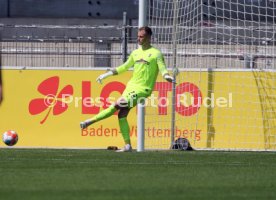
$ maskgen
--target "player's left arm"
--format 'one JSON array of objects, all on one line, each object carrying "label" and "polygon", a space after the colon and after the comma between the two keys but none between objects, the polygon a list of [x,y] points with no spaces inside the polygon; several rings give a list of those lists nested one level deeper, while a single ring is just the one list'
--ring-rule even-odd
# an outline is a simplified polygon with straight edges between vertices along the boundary
[{"label": "player's left arm", "polygon": [[157,57],[157,63],[159,70],[161,73],[163,78],[167,80],[169,82],[175,82],[174,78],[171,76],[170,76],[165,64],[164,58],[161,52],[160,52]]}]

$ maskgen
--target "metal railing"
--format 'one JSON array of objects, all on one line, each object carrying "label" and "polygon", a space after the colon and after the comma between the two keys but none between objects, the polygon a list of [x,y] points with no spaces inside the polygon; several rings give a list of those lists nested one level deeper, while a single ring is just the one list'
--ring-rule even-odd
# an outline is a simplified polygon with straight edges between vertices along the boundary
[{"label": "metal railing", "polygon": [[[100,67],[115,67],[123,63],[131,51],[137,48],[136,37],[137,26],[128,26],[125,21],[122,26],[65,26],[35,25],[30,26],[18,25],[0,25],[0,51],[3,66],[38,67],[83,67],[87,68]],[[276,57],[276,50],[274,45],[263,45],[229,44],[217,45],[200,42],[197,44],[191,41],[184,44],[178,44],[177,55],[177,65],[181,68],[211,68],[263,68],[276,69],[275,63]],[[168,44],[163,43],[161,44],[156,44],[161,50],[165,56],[168,67],[172,67],[172,57],[173,51]]]}]

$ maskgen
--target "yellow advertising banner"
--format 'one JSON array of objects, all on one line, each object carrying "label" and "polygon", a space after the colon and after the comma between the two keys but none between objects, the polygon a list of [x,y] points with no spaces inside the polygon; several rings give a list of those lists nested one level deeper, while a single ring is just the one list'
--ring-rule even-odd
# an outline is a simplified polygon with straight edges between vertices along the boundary
[{"label": "yellow advertising banner", "polygon": [[[175,128],[174,133],[175,139],[180,137],[188,139],[193,147],[205,149],[267,150],[276,150],[276,72],[269,72],[249,70],[239,71],[221,71],[182,71],[178,76],[178,80],[184,80],[177,83],[176,88],[174,107],[176,111],[175,118]],[[146,145],[153,148],[159,148],[161,143],[164,148],[169,148],[171,139],[170,122],[172,110],[170,105],[166,106],[161,105],[158,109],[151,107],[147,107],[146,128]],[[171,92],[171,87],[166,83],[157,81],[155,95],[162,98]]]},{"label": "yellow advertising banner", "polygon": [[[112,77],[102,85],[98,84],[95,80],[104,71],[64,70],[3,70],[2,74],[3,82],[3,95],[4,99],[0,107],[1,113],[0,119],[1,123],[0,131],[3,132],[7,130],[15,130],[19,136],[17,147],[37,147],[70,148],[105,148],[109,145],[115,145],[122,146],[123,142],[118,127],[117,116],[113,116],[100,123],[96,124],[89,132],[82,132],[79,125],[80,122],[95,115],[101,110],[107,107],[107,102],[102,105],[96,105],[102,102],[99,97],[114,97],[114,99],[120,96],[125,87],[125,82],[129,79],[131,74],[127,73],[118,80],[118,77]],[[130,113],[129,120],[131,124],[136,124],[136,120],[135,113]]]},{"label": "yellow advertising banner", "polygon": [[[110,77],[101,85],[94,80],[104,71],[100,70],[33,70],[3,69],[2,73],[3,83],[3,101],[0,107],[1,134],[7,130],[15,130],[19,136],[17,147],[74,148],[105,148],[109,146],[124,146],[123,140],[120,132],[116,113],[112,116],[91,126],[85,130],[80,129],[79,122],[92,117],[107,107],[121,95],[132,72],[128,72],[123,75]],[[176,83],[176,97],[173,103],[175,110],[175,138],[182,137],[188,138],[194,148],[243,149],[275,149],[276,135],[276,119],[275,115],[276,105],[276,91],[275,86],[276,74],[272,72],[256,72],[252,71],[236,72],[227,71],[213,72],[184,71],[179,74],[179,80],[185,80]],[[147,99],[145,132],[146,148],[166,149],[170,147],[172,106],[171,98],[172,92],[172,85],[159,77],[151,97]],[[136,149],[137,134],[136,119],[136,109],[132,109],[128,117],[132,144]]]}]

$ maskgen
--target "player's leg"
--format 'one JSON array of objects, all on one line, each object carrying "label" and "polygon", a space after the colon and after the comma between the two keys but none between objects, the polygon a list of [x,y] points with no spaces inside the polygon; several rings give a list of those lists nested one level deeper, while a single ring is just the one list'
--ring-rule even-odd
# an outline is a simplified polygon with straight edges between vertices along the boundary
[{"label": "player's leg", "polygon": [[122,149],[115,151],[118,152],[128,152],[132,151],[130,136],[130,130],[129,125],[127,120],[127,116],[131,108],[129,108],[128,104],[129,104],[127,100],[123,97],[116,102],[115,108],[116,107],[119,109],[118,118],[120,130],[122,134],[125,144],[125,145]]},{"label": "player's leg", "polygon": [[130,130],[129,125],[127,120],[127,116],[131,108],[135,107],[140,99],[145,98],[149,95],[148,94],[144,92],[135,91],[135,90],[131,88],[127,88],[122,95],[122,98],[117,101],[116,105],[120,110],[118,114],[119,124],[120,128],[125,144],[125,146],[121,149],[116,152],[128,152],[132,151],[130,136]]},{"label": "player's leg", "polygon": [[[131,144],[130,137],[130,133],[129,135],[130,131],[129,124],[128,125],[127,117],[122,117],[120,118],[119,116],[119,120],[118,118],[119,122],[120,130],[122,134],[125,144]],[[121,109],[119,113],[122,111]]]},{"label": "player's leg", "polygon": [[113,115],[117,110],[117,107],[114,105],[112,105],[106,109],[102,111],[92,118],[91,118],[80,123],[80,127],[83,129],[87,128],[90,125],[94,123],[109,117]]},{"label": "player's leg", "polygon": [[137,96],[134,90],[130,88],[126,88],[122,95],[122,97],[114,104],[116,105],[112,105],[108,108],[102,111],[98,114],[92,118],[80,123],[80,127],[83,129],[87,128],[90,125],[96,122],[104,119],[111,116],[112,115],[118,110],[125,107],[133,107],[133,103],[134,105],[137,97]]},{"label": "player's leg", "polygon": [[119,122],[120,130],[122,134],[125,144],[125,145],[122,149],[117,151],[118,152],[128,152],[132,151],[132,149],[130,137],[130,130],[129,125],[127,120],[127,116],[130,110],[131,109],[127,108],[125,109],[121,109],[118,114],[118,118]]}]

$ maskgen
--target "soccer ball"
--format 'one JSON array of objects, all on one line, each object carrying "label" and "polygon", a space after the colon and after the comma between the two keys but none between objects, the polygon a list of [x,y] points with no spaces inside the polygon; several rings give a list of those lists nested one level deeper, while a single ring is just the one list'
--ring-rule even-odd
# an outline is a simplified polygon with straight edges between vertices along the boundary
[{"label": "soccer ball", "polygon": [[15,131],[11,130],[7,130],[9,131],[4,132],[2,138],[4,143],[9,146],[12,146],[16,144],[18,140],[18,135]]}]

